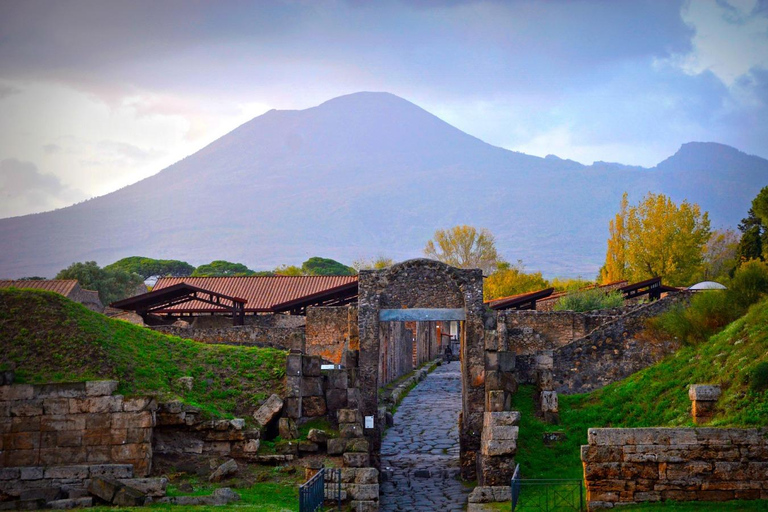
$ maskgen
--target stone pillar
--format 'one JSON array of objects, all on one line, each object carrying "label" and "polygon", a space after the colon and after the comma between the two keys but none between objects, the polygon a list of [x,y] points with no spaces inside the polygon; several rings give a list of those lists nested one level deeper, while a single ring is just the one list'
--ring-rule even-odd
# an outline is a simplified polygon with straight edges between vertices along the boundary
[{"label": "stone pillar", "polygon": [[484,416],[483,429],[481,439],[481,452],[478,458],[478,486],[493,486],[508,485],[513,475],[515,466],[515,458],[519,428],[520,413],[516,411],[508,411],[506,412],[486,412]]},{"label": "stone pillar", "polygon": [[698,424],[708,422],[714,415],[716,403],[721,394],[721,390],[720,386],[710,385],[691,385],[689,388],[689,397],[692,402],[692,416],[694,423]]}]

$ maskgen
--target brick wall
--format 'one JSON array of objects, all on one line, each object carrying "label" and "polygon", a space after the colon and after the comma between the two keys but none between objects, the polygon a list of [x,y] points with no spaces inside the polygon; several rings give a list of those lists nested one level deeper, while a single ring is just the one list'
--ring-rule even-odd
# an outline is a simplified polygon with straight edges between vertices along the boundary
[{"label": "brick wall", "polygon": [[146,397],[130,398],[112,394],[117,387],[117,381],[90,381],[78,383],[35,385],[17,384],[0,386],[0,467],[43,466],[60,466],[78,464],[132,464],[136,476],[147,476],[151,470],[152,454],[151,444],[156,405],[154,399]]},{"label": "brick wall", "polygon": [[589,429],[588,444],[581,451],[590,510],[613,507],[619,504],[672,500],[677,501],[722,501],[738,499],[768,499],[768,429],[666,428],[639,428],[635,429]]},{"label": "brick wall", "polygon": [[355,350],[359,349],[357,306],[344,306],[342,307],[311,307],[307,309],[306,324],[306,339],[304,352],[308,355],[316,355],[336,364],[341,363],[345,350]]}]

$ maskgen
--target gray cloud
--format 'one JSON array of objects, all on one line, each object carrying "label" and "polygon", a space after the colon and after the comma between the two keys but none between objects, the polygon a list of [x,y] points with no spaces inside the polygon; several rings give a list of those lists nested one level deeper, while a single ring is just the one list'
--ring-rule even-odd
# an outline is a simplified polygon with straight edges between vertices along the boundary
[{"label": "gray cloud", "polygon": [[41,173],[35,164],[11,158],[0,161],[0,199],[0,218],[15,215],[61,207],[86,198],[83,193],[64,184],[54,175]]}]

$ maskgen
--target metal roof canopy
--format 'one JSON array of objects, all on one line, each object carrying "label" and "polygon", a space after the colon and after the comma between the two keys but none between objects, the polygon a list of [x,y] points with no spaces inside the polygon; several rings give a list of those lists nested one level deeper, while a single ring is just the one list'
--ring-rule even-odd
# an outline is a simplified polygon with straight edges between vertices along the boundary
[{"label": "metal roof canopy", "polygon": [[655,277],[650,279],[631,284],[617,289],[623,293],[625,299],[629,299],[648,294],[651,300],[657,300],[661,298],[661,292],[679,291],[675,288],[663,285],[661,277]]},{"label": "metal roof canopy", "polygon": [[231,311],[233,318],[233,325],[243,325],[246,300],[225,295],[184,283],[180,283],[169,287],[114,302],[110,306],[119,309],[134,311],[146,319],[146,315],[153,312],[157,312],[169,307],[191,301],[199,301],[219,307],[224,311]]},{"label": "metal roof canopy", "polygon": [[497,311],[502,310],[536,310],[536,301],[548,297],[554,292],[554,288],[552,287],[543,290],[517,295],[511,297],[498,299],[491,301],[487,303],[490,308]]},{"label": "metal roof canopy", "polygon": [[358,294],[358,281],[349,283],[326,290],[302,297],[274,305],[269,309],[274,313],[290,312],[291,315],[301,315],[306,314],[306,308],[312,306],[340,306],[349,304],[357,300]]}]

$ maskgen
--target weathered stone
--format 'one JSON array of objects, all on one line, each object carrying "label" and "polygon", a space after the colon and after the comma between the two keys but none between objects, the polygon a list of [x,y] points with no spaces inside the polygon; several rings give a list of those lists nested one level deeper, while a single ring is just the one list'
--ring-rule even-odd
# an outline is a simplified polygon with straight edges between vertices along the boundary
[{"label": "weathered stone", "polygon": [[286,375],[289,377],[302,375],[302,361],[303,357],[301,354],[291,353],[287,356],[286,365]]},{"label": "weathered stone", "polygon": [[325,392],[327,410],[334,412],[348,407],[348,390],[344,389],[330,389]]},{"label": "weathered stone", "polygon": [[119,383],[118,381],[106,380],[104,381],[89,381],[85,383],[85,387],[86,395],[90,397],[105,396],[110,396],[117,390]]},{"label": "weathered stone", "polygon": [[228,477],[232,475],[238,471],[238,465],[234,459],[230,459],[222,464],[210,475],[209,480],[211,482],[219,482],[223,479]]},{"label": "weathered stone", "polygon": [[302,372],[304,377],[321,377],[321,358],[317,356],[304,356],[302,359]]},{"label": "weathered stone", "polygon": [[[43,479],[44,475],[44,468],[40,467],[23,467],[18,469],[20,469],[20,473],[19,478],[22,480],[38,480]],[[0,477],[0,481],[4,478]]]},{"label": "weathered stone", "polygon": [[211,495],[209,503],[213,505],[226,505],[241,500],[240,495],[235,492],[230,488],[225,487],[215,489]]},{"label": "weathered stone", "polygon": [[309,441],[300,441],[298,445],[299,452],[305,452],[314,453],[319,451],[319,444]]},{"label": "weathered stone", "polygon": [[689,386],[689,397],[691,401],[697,400],[706,401],[717,401],[721,394],[721,390],[720,386],[714,385],[704,385],[699,384]]},{"label": "weathered stone", "polygon": [[332,438],[327,441],[327,451],[328,455],[339,455],[343,454],[346,449],[347,441],[346,439],[338,438]]},{"label": "weathered stone", "polygon": [[134,469],[132,464],[102,464],[100,465],[96,465],[90,466],[90,470],[89,473],[91,478],[127,479],[133,478]]},{"label": "weathered stone", "polygon": [[370,458],[368,453],[352,453],[348,452],[343,454],[343,462],[346,467],[356,467],[354,468],[369,467],[370,465]]},{"label": "weathered stone", "polygon": [[80,480],[88,478],[90,473],[89,466],[83,465],[75,465],[71,466],[59,466],[49,467],[45,469],[44,478],[49,479],[80,479]]},{"label": "weathered stone", "polygon": [[379,512],[379,502],[376,500],[350,500],[350,510],[353,512]]},{"label": "weathered stone", "polygon": [[305,376],[301,381],[300,388],[302,397],[317,396],[323,396],[323,382],[321,377],[309,377]]},{"label": "weathered stone", "polygon": [[146,495],[137,489],[123,484],[115,493],[112,503],[115,505],[122,507],[131,507],[144,506],[147,502],[148,499]]},{"label": "weathered stone", "polygon": [[486,393],[486,399],[487,403],[486,410],[493,412],[499,412],[508,411],[511,406],[511,396],[508,392],[501,390],[493,390]]},{"label": "weathered stone", "polygon": [[230,426],[236,430],[242,430],[245,426],[245,420],[241,418],[236,418],[229,421]]},{"label": "weathered stone", "polygon": [[322,444],[328,442],[329,436],[325,431],[318,429],[313,429],[309,430],[307,437],[308,440],[313,442]]},{"label": "weathered stone", "polygon": [[361,437],[363,436],[363,430],[361,424],[357,423],[344,423],[339,425],[339,429],[340,437],[347,439]]},{"label": "weathered stone", "polygon": [[298,439],[298,429],[295,422],[291,418],[283,417],[279,419],[278,427],[279,434],[282,439],[287,440]]},{"label": "weathered stone", "polygon": [[47,503],[47,506],[52,509],[64,509],[64,510],[76,508],[81,508],[92,507],[93,503],[92,498],[88,497],[81,497],[83,498],[71,499],[64,499],[51,501]]},{"label": "weathered stone", "polygon": [[521,415],[519,411],[505,411],[501,412],[488,412],[484,413],[483,422],[483,427],[492,426],[514,426],[519,425]]},{"label": "weathered stone", "polygon": [[259,449],[260,445],[260,440],[256,439],[250,439],[245,442],[243,446],[243,452],[251,454],[253,453],[257,453]]},{"label": "weathered stone", "polygon": [[325,416],[327,412],[326,402],[324,396],[310,396],[302,398],[302,412],[305,417],[318,417]]},{"label": "weathered stone", "polygon": [[133,488],[148,496],[155,497],[160,497],[165,496],[168,483],[168,479],[163,477],[159,478],[138,478],[118,479],[117,481],[122,484]]},{"label": "weathered stone", "polygon": [[362,424],[363,419],[361,414],[358,409],[342,409],[337,412],[337,418],[339,424],[346,423],[355,423]]},{"label": "weathered stone", "polygon": [[491,457],[495,457],[513,455],[516,453],[516,439],[502,439],[498,440],[488,440],[481,445],[481,454]]},{"label": "weathered stone", "polygon": [[273,420],[283,407],[283,400],[277,395],[273,393],[259,409],[254,412],[253,416],[256,421],[261,427],[265,427]]},{"label": "weathered stone", "polygon": [[91,478],[87,486],[88,492],[106,502],[111,504],[117,492],[123,486],[115,480],[107,478],[98,478]]},{"label": "weathered stone", "polygon": [[188,392],[193,390],[194,382],[194,378],[190,376],[185,376],[177,379],[176,381],[176,385],[179,390]]},{"label": "weathered stone", "polygon": [[283,415],[292,419],[297,420],[301,417],[300,407],[300,403],[301,399],[297,398],[289,397],[284,400]]},{"label": "weathered stone", "polygon": [[346,488],[349,497],[355,500],[364,500],[368,501],[373,500],[378,500],[379,494],[379,484],[348,484]]},{"label": "weathered stone", "polygon": [[33,399],[35,396],[35,390],[32,385],[16,384],[14,385],[10,385],[0,386],[0,401],[29,400]]}]

